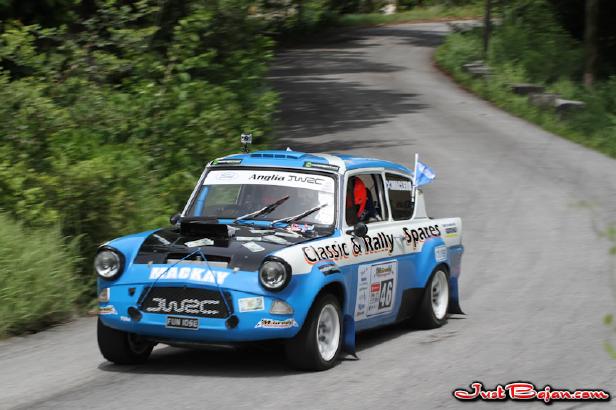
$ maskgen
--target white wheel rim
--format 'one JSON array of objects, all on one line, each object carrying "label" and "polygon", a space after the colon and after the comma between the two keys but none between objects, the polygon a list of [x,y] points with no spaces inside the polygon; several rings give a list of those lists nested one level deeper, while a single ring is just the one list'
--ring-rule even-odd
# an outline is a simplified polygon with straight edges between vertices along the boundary
[{"label": "white wheel rim", "polygon": [[328,361],[333,359],[338,349],[340,334],[340,328],[339,317],[335,307],[330,304],[324,306],[320,313],[317,324],[317,343],[320,354],[323,360]]},{"label": "white wheel rim", "polygon": [[442,320],[446,316],[449,297],[449,291],[446,274],[442,271],[437,271],[432,279],[431,288],[431,297],[433,313],[438,320]]}]

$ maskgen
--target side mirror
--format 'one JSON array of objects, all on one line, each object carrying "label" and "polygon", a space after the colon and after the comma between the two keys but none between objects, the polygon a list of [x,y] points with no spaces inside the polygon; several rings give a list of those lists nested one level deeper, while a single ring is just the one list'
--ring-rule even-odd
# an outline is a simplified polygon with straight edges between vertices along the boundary
[{"label": "side mirror", "polygon": [[176,225],[179,223],[181,214],[179,213],[175,213],[177,214],[172,215],[169,220],[171,224],[172,225]]},{"label": "side mirror", "polygon": [[358,237],[364,237],[367,235],[368,231],[368,227],[365,223],[361,222],[357,222],[354,227],[346,232],[348,234]]}]

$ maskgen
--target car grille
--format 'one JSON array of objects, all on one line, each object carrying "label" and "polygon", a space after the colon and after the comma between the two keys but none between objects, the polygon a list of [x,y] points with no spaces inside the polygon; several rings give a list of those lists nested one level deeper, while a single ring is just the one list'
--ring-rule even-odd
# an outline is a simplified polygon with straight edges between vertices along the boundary
[{"label": "car grille", "polygon": [[[231,296],[227,291],[222,293],[218,290],[194,288],[176,287],[154,287],[144,289],[141,298],[141,310],[148,313],[172,314],[213,318],[225,318],[233,313],[233,308]],[[225,303],[222,298],[223,293],[227,302]]]}]

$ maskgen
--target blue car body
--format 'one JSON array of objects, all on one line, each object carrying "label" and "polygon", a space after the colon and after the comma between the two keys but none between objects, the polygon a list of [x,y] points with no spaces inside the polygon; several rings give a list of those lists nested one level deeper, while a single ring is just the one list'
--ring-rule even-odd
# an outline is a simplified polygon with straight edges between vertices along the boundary
[{"label": "blue car body", "polygon": [[[261,151],[228,156],[209,162],[181,216],[185,217],[193,206],[205,200],[207,189],[201,189],[211,172],[216,171],[220,178],[232,178],[243,172],[293,172],[297,175],[332,178],[335,202],[332,229],[310,235],[299,232],[310,225],[295,227],[295,234],[288,226],[274,227],[258,220],[243,224],[236,223],[224,241],[218,243],[208,240],[197,242],[208,233],[199,232],[186,235],[182,223],[172,227],[144,232],[115,239],[102,246],[120,253],[123,260],[122,273],[112,280],[98,278],[98,291],[100,295],[99,318],[105,326],[168,343],[226,343],[294,338],[301,329],[317,296],[326,290],[339,298],[344,318],[344,347],[353,353],[355,332],[401,321],[412,316],[422,297],[431,274],[439,267],[447,271],[449,284],[449,312],[461,313],[458,301],[458,283],[463,247],[461,243],[462,226],[459,218],[430,219],[426,216],[423,193],[416,190],[411,217],[394,219],[392,198],[399,193],[389,191],[410,189],[413,171],[401,165],[386,161],[342,155],[309,154],[291,151]],[[366,175],[382,185],[374,184],[375,195],[381,195],[381,219],[367,224],[368,232],[364,237],[355,236],[344,215],[346,186],[350,177]],[[293,273],[287,286],[276,292],[266,289],[259,280],[259,267],[268,258],[284,261]],[[193,327],[170,326],[169,316],[199,319]],[[283,302],[293,310],[282,313],[270,312],[276,301]],[[271,242],[263,239],[260,229],[282,239]],[[209,225],[232,226],[232,220],[220,218]],[[145,300],[159,294],[154,304]],[[159,295],[176,295],[169,299]],[[207,303],[218,308],[209,309]]]}]

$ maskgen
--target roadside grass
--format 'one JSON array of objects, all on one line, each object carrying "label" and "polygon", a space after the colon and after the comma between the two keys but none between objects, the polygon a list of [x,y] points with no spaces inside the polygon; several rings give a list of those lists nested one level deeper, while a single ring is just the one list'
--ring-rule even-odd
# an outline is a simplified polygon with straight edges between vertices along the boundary
[{"label": "roadside grass", "polygon": [[[616,225],[609,226],[604,234],[611,243],[610,254],[610,271],[611,287],[616,297]],[[616,359],[616,344],[612,343],[616,338],[613,336],[612,338],[605,341],[604,346],[609,355],[614,359]],[[610,313],[604,316],[604,324],[616,333],[616,322],[614,319],[614,314]]]},{"label": "roadside grass", "polygon": [[0,288],[0,339],[17,334],[39,330],[45,327],[69,318],[76,310],[75,303],[82,293],[84,285],[80,285],[75,272],[77,259],[71,245],[65,243],[57,228],[50,228],[34,230],[28,230],[5,215],[0,213]]},{"label": "roadside grass", "polygon": [[561,94],[562,98],[580,100],[586,102],[586,109],[576,113],[571,113],[561,118],[553,109],[542,109],[530,104],[527,97],[514,94],[510,88],[513,83],[542,83],[530,80],[525,70],[514,62],[491,63],[487,60],[493,74],[487,78],[476,78],[463,70],[463,64],[481,59],[481,34],[477,31],[468,33],[454,33],[449,35],[444,43],[437,50],[434,57],[436,65],[453,77],[453,79],[469,90],[491,102],[500,108],[533,123],[551,132],[612,157],[616,159],[616,76],[597,85],[591,90],[586,89],[581,85],[566,79],[561,79],[545,85],[547,91]]},{"label": "roadside grass", "polygon": [[437,5],[425,7],[418,7],[411,10],[387,15],[380,13],[350,14],[345,14],[338,17],[335,22],[335,26],[346,27],[371,26],[387,24],[392,24],[410,22],[438,20],[448,20],[477,18],[481,16],[483,12],[483,7],[482,3],[476,3],[472,4],[459,6],[449,6]]}]

